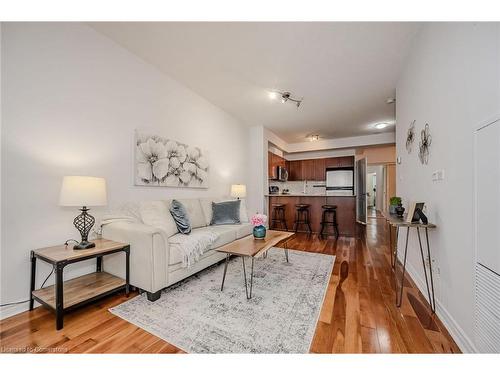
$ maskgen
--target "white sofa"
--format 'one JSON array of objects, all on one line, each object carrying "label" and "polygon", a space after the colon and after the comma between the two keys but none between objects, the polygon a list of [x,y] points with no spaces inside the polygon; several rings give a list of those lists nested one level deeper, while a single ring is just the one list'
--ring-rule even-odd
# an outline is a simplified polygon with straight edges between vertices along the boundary
[{"label": "white sofa", "polygon": [[[130,284],[146,292],[149,300],[154,301],[160,297],[161,290],[203,269],[224,259],[225,255],[216,251],[216,248],[252,233],[252,225],[248,223],[245,201],[241,201],[240,217],[241,225],[210,225],[212,217],[212,201],[216,202],[230,199],[216,198],[202,198],[200,199],[177,199],[186,206],[191,223],[194,232],[205,231],[215,231],[218,237],[209,250],[202,255],[197,262],[188,267],[183,267],[183,256],[176,241],[176,236],[185,236],[178,232],[177,228],[169,211],[171,200],[143,202],[135,205],[128,205],[126,217],[118,220],[110,220],[102,226],[102,233],[105,238],[130,244]],[[125,277],[125,258],[123,254],[114,254],[106,257],[103,262],[104,271],[123,278]]]}]

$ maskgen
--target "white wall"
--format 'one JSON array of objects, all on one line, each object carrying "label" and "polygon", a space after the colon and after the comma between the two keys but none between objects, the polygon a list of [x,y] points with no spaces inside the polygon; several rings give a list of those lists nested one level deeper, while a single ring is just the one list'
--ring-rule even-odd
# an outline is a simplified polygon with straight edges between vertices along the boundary
[{"label": "white wall", "polygon": [[[426,201],[429,219],[437,225],[437,229],[431,231],[430,238],[431,247],[435,261],[436,290],[439,315],[463,351],[473,351],[474,286],[473,273],[474,260],[473,235],[473,130],[481,123],[500,111],[500,46],[499,42],[500,32],[498,24],[478,23],[442,23],[425,25],[417,38],[397,86],[397,153],[403,162],[397,166],[397,194],[402,197],[405,207],[412,200]],[[424,295],[425,289],[416,235],[412,233],[410,240],[409,265],[413,277],[419,284]],[[429,122],[432,141],[428,166],[420,164],[417,153],[420,131]],[[408,154],[405,148],[406,132],[412,120],[416,120],[417,137],[412,153]],[[445,169],[445,180],[432,182],[432,172],[439,169]],[[404,249],[404,236],[400,235],[399,249]]]},{"label": "white wall", "polygon": [[[54,23],[15,23],[2,26],[2,146],[1,155],[2,196],[1,303],[27,299],[29,292],[29,249],[61,243],[70,238],[77,238],[77,233],[71,222],[77,210],[58,207],[58,197],[62,176],[73,174],[100,176],[107,178],[109,206],[113,207],[127,201],[181,197],[211,196],[228,194],[231,183],[251,183],[248,177],[250,130],[223,111],[84,24]],[[135,128],[152,130],[177,140],[208,149],[211,164],[210,188],[206,190],[142,187],[133,186],[133,136]],[[75,265],[68,271],[68,276],[86,272],[88,268]],[[27,308],[25,304],[1,311],[6,315]],[[49,273],[49,267],[39,267],[38,280]],[[249,186],[251,194],[258,190]],[[97,217],[101,210],[92,210]],[[250,203],[255,204],[253,197],[249,197]]]}]

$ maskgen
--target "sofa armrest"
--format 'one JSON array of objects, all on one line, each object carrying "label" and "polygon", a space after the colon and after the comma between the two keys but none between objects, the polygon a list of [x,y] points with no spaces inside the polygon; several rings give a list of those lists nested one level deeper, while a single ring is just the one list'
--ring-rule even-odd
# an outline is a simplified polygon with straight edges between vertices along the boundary
[{"label": "sofa armrest", "polygon": [[[168,242],[164,239],[164,235],[161,230],[141,223],[131,222],[116,222],[103,225],[103,237],[109,239],[130,244],[130,284],[149,292],[153,293],[165,287],[167,282],[168,248]],[[103,267],[105,271],[117,276],[125,278],[125,255],[119,253],[105,257],[103,263]]]}]

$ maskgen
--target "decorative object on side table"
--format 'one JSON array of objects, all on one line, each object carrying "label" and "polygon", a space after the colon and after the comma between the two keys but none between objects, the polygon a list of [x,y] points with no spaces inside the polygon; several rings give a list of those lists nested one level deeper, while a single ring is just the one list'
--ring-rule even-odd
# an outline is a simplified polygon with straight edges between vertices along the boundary
[{"label": "decorative object on side table", "polygon": [[253,226],[254,226],[253,233],[255,239],[264,239],[266,235],[266,229],[265,224],[267,221],[267,216],[263,214],[257,214],[253,215],[250,221]]},{"label": "decorative object on side table", "polygon": [[[423,215],[423,210],[425,203],[423,202],[415,202],[410,205],[406,220],[407,223],[419,223],[421,217],[419,213],[421,211]],[[425,219],[427,219],[425,216],[424,214]]]},{"label": "decorative object on side table", "polygon": [[239,200],[241,198],[245,198],[246,196],[246,185],[242,184],[235,184],[231,185],[231,197],[236,198]]},{"label": "decorative object on side table", "polygon": [[82,213],[75,218],[73,222],[75,226],[80,233],[82,241],[74,246],[74,250],[81,250],[95,247],[95,243],[88,241],[88,235],[95,222],[95,218],[88,213],[88,206],[103,206],[107,204],[106,187],[106,183],[104,178],[84,176],[64,176],[60,194],[60,206],[81,207]]},{"label": "decorative object on side table", "polygon": [[402,199],[399,197],[395,196],[390,198],[389,213],[392,214],[396,214],[396,207],[400,205],[402,203]]},{"label": "decorative object on side table", "polygon": [[396,205],[395,211],[397,216],[402,218],[404,214],[405,209],[402,205],[402,203],[399,203],[397,207]]}]

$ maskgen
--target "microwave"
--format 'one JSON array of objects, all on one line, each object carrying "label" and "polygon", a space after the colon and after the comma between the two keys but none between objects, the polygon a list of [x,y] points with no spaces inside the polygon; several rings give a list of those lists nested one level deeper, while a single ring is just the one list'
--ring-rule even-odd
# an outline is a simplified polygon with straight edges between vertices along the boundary
[{"label": "microwave", "polygon": [[277,180],[286,182],[288,179],[288,173],[287,169],[281,166],[277,166],[277,170],[276,177],[277,175]]}]

